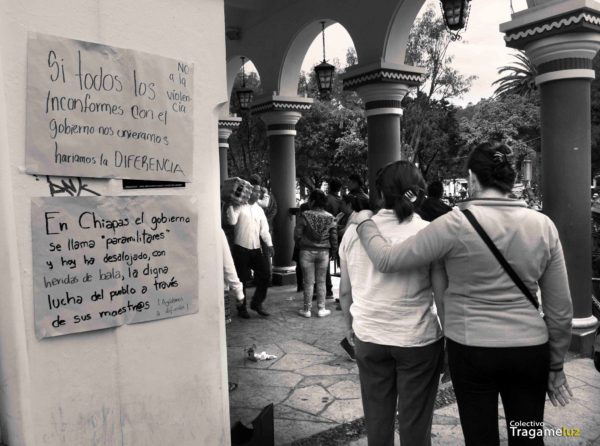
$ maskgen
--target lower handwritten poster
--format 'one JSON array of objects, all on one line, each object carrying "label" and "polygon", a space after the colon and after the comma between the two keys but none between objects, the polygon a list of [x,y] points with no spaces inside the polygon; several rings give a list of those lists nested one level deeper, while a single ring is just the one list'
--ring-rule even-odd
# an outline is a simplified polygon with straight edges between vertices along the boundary
[{"label": "lower handwritten poster", "polygon": [[196,249],[197,231],[197,207],[193,198],[182,196],[144,196],[104,197],[53,197],[33,198],[31,205],[33,268],[33,290],[36,334],[38,339],[186,315],[198,312],[198,278]]}]

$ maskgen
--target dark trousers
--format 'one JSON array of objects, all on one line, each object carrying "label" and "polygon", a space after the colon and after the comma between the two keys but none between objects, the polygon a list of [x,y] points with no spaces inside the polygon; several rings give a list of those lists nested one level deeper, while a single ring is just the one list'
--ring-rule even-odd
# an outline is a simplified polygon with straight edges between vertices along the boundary
[{"label": "dark trousers", "polygon": [[526,422],[540,422],[536,427],[543,429],[542,425],[544,413],[545,396],[549,371],[549,351],[548,344],[526,347],[500,347],[496,348],[467,346],[447,339],[449,365],[466,445],[478,446],[499,445],[498,414],[498,394],[502,398],[507,426],[509,445],[544,445],[543,437],[531,438],[514,436],[510,428],[511,423]]},{"label": "dark trousers", "polygon": [[331,277],[330,268],[330,264],[329,261],[327,265],[326,276],[326,295],[328,296],[332,296],[333,294],[332,282]]},{"label": "dark trousers", "polygon": [[296,260],[296,272],[297,290],[299,291],[303,290],[303,274],[302,269],[298,260],[297,262]]},{"label": "dark trousers", "polygon": [[254,271],[254,280],[256,287],[252,302],[260,304],[266,299],[269,282],[269,265],[265,257],[260,249],[247,249],[235,244],[232,251],[232,255],[238,276],[244,287],[244,299],[241,305],[246,306],[246,284],[251,278],[250,270]]},{"label": "dark trousers", "polygon": [[271,285],[272,279],[272,271],[273,267],[272,262],[272,257],[268,255],[268,245],[261,240],[261,247],[263,255],[267,264],[268,272],[269,275],[268,280],[269,285]]},{"label": "dark trousers", "polygon": [[356,340],[356,359],[358,364],[362,398],[369,446],[394,446],[394,422],[396,409],[399,414],[399,427],[401,445],[415,446],[430,445],[434,404],[439,382],[439,378],[443,363],[443,339],[422,347],[400,347],[381,345]]}]

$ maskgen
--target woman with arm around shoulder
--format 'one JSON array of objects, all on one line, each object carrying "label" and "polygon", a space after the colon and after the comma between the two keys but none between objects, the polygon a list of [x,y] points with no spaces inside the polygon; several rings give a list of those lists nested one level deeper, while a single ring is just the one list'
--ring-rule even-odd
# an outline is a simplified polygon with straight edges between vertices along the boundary
[{"label": "woman with arm around shoulder", "polygon": [[[512,427],[528,425],[542,428],[546,391],[553,405],[566,405],[571,394],[563,369],[564,358],[570,342],[572,313],[572,305],[562,247],[556,228],[549,218],[538,212],[528,209],[524,202],[508,198],[516,175],[509,159],[512,151],[504,145],[482,143],[471,152],[468,162],[470,199],[460,205],[469,210],[533,295],[540,289],[544,318],[509,276],[461,210],[456,209],[437,219],[416,235],[400,243],[390,243],[380,235],[374,223],[359,215],[357,232],[370,258],[379,270],[389,272],[418,267],[439,259],[444,262],[448,277],[448,287],[444,295],[444,316],[450,368],[466,445],[499,445],[498,418],[498,394],[502,398],[507,424],[509,444],[523,440]],[[541,436],[529,440],[528,444],[544,444]]]}]

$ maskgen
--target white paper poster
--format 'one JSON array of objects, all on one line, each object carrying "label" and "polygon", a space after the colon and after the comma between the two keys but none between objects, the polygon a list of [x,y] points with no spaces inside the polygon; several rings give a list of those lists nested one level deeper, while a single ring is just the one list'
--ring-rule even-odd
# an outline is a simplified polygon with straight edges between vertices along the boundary
[{"label": "white paper poster", "polygon": [[108,178],[191,181],[193,160],[193,65],[184,62],[160,56],[88,42],[32,33],[28,42],[26,171],[35,174]]},{"label": "white paper poster", "polygon": [[31,205],[33,272],[33,291],[36,335],[40,338],[49,337],[185,315],[198,312],[197,229],[197,212],[194,198],[182,196],[132,196],[126,197],[33,198]]}]

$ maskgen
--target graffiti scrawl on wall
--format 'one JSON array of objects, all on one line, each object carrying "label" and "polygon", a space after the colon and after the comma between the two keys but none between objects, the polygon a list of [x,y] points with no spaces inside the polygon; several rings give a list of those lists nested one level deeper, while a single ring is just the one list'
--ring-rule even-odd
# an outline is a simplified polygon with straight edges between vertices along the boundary
[{"label": "graffiti scrawl on wall", "polygon": [[[77,197],[89,194],[97,196],[101,196],[101,194],[90,188],[88,184],[84,182],[82,178],[78,177],[69,177],[65,178],[45,176],[49,189],[50,196],[54,197],[57,196],[68,196]],[[41,179],[36,175],[36,182]]]}]

